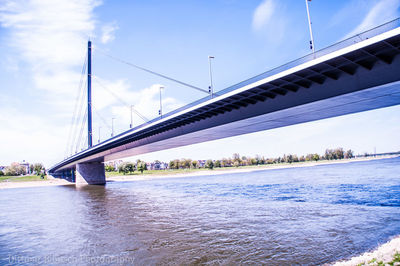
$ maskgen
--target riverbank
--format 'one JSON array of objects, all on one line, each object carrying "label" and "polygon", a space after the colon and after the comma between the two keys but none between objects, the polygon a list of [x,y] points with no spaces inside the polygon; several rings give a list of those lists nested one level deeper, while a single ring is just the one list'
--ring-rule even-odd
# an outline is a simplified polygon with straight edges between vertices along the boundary
[{"label": "riverbank", "polygon": [[335,266],[345,266],[368,265],[400,265],[400,236],[397,237],[384,244],[380,246],[375,250],[371,252],[367,252],[359,256],[351,258],[350,260],[344,261],[340,261],[333,264]]},{"label": "riverbank", "polygon": [[164,178],[180,178],[196,176],[202,176],[207,175],[211,176],[216,175],[220,175],[232,173],[244,173],[258,171],[293,168],[310,167],[322,165],[326,165],[348,163],[366,161],[377,160],[397,157],[399,156],[381,156],[379,157],[367,157],[347,159],[337,160],[328,160],[320,161],[288,163],[274,164],[270,164],[254,166],[229,167],[223,168],[214,168],[213,170],[203,169],[194,169],[186,170],[182,169],[178,170],[155,170],[151,172],[151,174],[146,173],[142,174],[126,175],[119,174],[117,175],[106,173],[107,177],[107,182],[130,181],[136,181],[157,179]]},{"label": "riverbank", "polygon": [[40,179],[33,181],[26,181],[22,180],[14,181],[4,181],[0,182],[0,190],[3,189],[19,188],[32,187],[56,186],[65,185],[73,185],[73,183],[71,183],[65,180],[61,179],[54,178],[50,176],[47,176],[47,178],[43,180],[44,179]]},{"label": "riverbank", "polygon": [[[260,165],[256,166],[243,166],[237,167],[215,168],[213,170],[203,169],[191,169],[187,170],[183,169],[175,170],[158,170],[146,171],[142,174],[136,173],[133,175],[124,175],[117,173],[106,173],[106,178],[107,182],[136,181],[157,179],[164,178],[180,178],[198,176],[210,176],[234,173],[244,173],[258,171],[281,169],[305,167],[311,167],[321,165],[339,164],[366,161],[377,160],[398,157],[397,155],[395,156],[390,156],[368,157],[357,158],[337,160],[331,160],[304,162],[273,164]],[[51,177],[53,176],[48,176],[46,180],[9,182],[4,181],[0,182],[0,189],[31,187],[51,186],[70,185],[74,184],[65,180]]]}]

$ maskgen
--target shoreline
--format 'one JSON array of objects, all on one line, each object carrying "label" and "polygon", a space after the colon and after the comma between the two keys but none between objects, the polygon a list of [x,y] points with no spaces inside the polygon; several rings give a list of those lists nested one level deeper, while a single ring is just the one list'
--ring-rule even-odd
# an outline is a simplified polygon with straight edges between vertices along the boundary
[{"label": "shoreline", "polygon": [[368,265],[391,265],[388,263],[394,263],[394,265],[400,265],[400,236],[396,236],[392,238],[392,239],[385,243],[381,244],[373,250],[364,253],[360,255],[356,255],[348,259],[342,260],[332,263],[326,265],[341,266],[345,266]]},{"label": "shoreline", "polygon": [[[357,162],[377,160],[393,158],[399,157],[398,155],[392,156],[371,157],[355,158],[350,159],[332,160],[331,161],[325,160],[323,161],[301,162],[289,164],[290,163],[274,164],[253,166],[235,167],[220,168],[216,168],[212,170],[203,170],[190,172],[176,173],[170,173],[146,175],[123,175],[113,176],[106,178],[108,182],[133,181],[138,181],[158,179],[167,178],[180,178],[200,176],[211,176],[234,173],[246,173],[250,172],[270,170],[285,169],[296,168],[311,167],[323,165],[341,164]],[[159,171],[165,171],[164,169]]]},{"label": "shoreline", "polygon": [[[197,170],[185,172],[182,169],[182,173],[172,173],[164,172],[161,174],[153,174],[145,175],[147,174],[135,175],[121,175],[106,177],[106,183],[117,182],[130,182],[148,180],[153,180],[167,178],[180,178],[202,176],[211,176],[227,174],[244,173],[259,171],[296,168],[311,167],[322,165],[342,164],[349,163],[367,161],[378,160],[399,157],[398,155],[390,155],[392,156],[369,157],[335,160],[328,161],[328,160],[313,162],[301,162],[289,164],[289,163],[263,165],[253,166],[218,168],[211,170]],[[48,180],[40,181],[30,181],[8,182],[0,182],[0,191],[5,189],[32,187],[60,186],[67,185],[74,185],[74,184],[63,179],[59,179],[48,175]],[[158,170],[162,172],[166,170]]]}]

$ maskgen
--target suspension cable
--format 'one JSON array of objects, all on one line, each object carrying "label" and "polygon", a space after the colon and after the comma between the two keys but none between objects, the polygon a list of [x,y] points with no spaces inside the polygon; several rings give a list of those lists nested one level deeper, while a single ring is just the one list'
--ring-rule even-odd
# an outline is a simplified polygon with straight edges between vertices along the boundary
[{"label": "suspension cable", "polygon": [[203,92],[207,94],[209,94],[211,93],[207,90],[195,86],[187,83],[167,76],[156,72],[137,65],[129,62],[125,60],[118,58],[107,53],[98,48],[95,48],[97,51],[106,56],[114,60],[132,67],[146,72],[163,78],[177,83],[183,85],[197,90]]},{"label": "suspension cable", "polygon": [[99,78],[94,75],[91,76],[94,77],[94,81],[98,83],[100,86],[111,94],[118,100],[128,108],[132,108],[132,109],[135,113],[136,114],[145,122],[151,121],[134,108],[129,105],[126,101],[121,98],[111,90],[106,87],[102,82],[100,82]]}]

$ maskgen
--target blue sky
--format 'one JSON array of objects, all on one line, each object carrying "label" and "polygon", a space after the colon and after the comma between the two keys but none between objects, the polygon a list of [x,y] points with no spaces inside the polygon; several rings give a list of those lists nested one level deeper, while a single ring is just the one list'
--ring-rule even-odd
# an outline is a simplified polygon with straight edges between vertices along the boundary
[{"label": "blue sky", "polygon": [[[209,86],[208,65],[208,55],[213,55],[213,77],[215,90],[219,90],[311,52],[308,46],[309,35],[304,1],[285,0],[244,1],[236,0],[197,1],[130,1],[56,0],[18,1],[0,0],[0,94],[0,165],[7,165],[14,161],[43,162],[48,166],[64,158],[70,125],[88,38],[93,41],[93,104],[96,111],[94,115],[94,141],[98,139],[98,129],[101,125],[101,140],[110,136],[111,117],[115,117],[115,133],[128,129],[130,121],[130,111],[103,88],[100,84],[117,94],[148,118],[156,118],[158,110],[158,87],[163,84],[163,110],[168,111],[203,97],[203,93],[137,70],[104,56],[104,52],[125,60],[203,88]],[[279,156],[285,153],[304,154],[314,152],[323,153],[326,148],[342,147],[353,149],[356,153],[373,152],[374,148],[379,152],[400,151],[400,106],[388,108],[324,120],[153,153],[139,156],[146,160],[183,158],[202,159],[228,157],[237,152],[243,155]],[[320,49],[346,37],[399,17],[399,0],[359,0],[335,1],[313,0],[310,5],[316,49]],[[141,123],[139,117],[134,116],[134,125]],[[107,121],[107,126],[97,114]]]}]

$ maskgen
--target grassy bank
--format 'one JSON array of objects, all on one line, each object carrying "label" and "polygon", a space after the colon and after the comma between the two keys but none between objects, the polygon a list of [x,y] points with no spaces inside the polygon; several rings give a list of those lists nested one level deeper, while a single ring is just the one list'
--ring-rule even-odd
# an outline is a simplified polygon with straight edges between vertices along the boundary
[{"label": "grassy bank", "polygon": [[40,176],[34,175],[28,175],[26,176],[0,176],[0,182],[17,182],[34,181],[42,181],[47,180],[47,176],[43,177],[45,178],[43,180]]},{"label": "grassy bank", "polygon": [[146,170],[142,173],[135,171],[131,173],[124,174],[116,171],[112,172],[106,172],[106,178],[129,176],[137,176],[135,177],[144,176],[158,176],[181,175],[192,174],[196,173],[201,174],[201,171],[208,175],[210,171],[215,172],[223,172],[230,171],[234,172],[235,170],[250,171],[258,169],[271,169],[284,168],[297,167],[310,166],[330,164],[343,163],[361,161],[366,161],[378,159],[390,158],[392,156],[382,156],[378,157],[372,157],[358,158],[346,159],[330,160],[308,161],[303,162],[283,163],[266,164],[258,165],[252,165],[233,167],[218,167],[211,170],[207,168],[185,169],[177,169],[155,170]]},{"label": "grassy bank", "polygon": [[[198,169],[177,169],[157,170],[146,170],[142,173],[136,171],[132,173],[127,173],[126,176],[134,176],[153,175],[158,175],[156,176],[163,175],[167,175],[182,174],[198,172],[205,171],[209,171],[209,169],[204,168],[200,168]],[[124,174],[123,174],[116,171],[112,172],[106,172],[106,177],[123,176],[124,176]],[[219,171],[217,169],[226,170],[229,168],[217,168],[213,170]],[[236,169],[238,168],[233,168]]]}]

